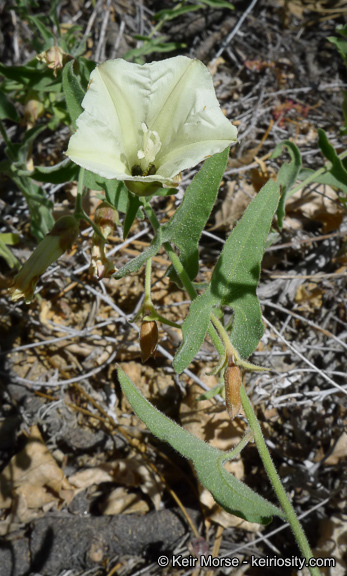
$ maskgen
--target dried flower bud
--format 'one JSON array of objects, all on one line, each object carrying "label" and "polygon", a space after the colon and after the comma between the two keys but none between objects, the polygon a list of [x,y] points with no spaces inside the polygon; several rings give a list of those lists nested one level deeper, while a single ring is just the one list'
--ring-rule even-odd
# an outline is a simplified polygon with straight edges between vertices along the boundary
[{"label": "dried flower bud", "polygon": [[53,73],[56,78],[57,74],[57,70],[62,69],[66,61],[67,60],[73,58],[67,54],[64,50],[57,46],[53,46],[45,51],[39,54],[36,58],[40,61],[46,62],[48,68],[55,70]]},{"label": "dried flower bud", "polygon": [[95,223],[100,229],[105,239],[114,231],[116,227],[119,222],[119,218],[117,210],[105,202],[101,202],[97,207],[95,213],[95,217],[94,219]]},{"label": "dried flower bud", "polygon": [[35,124],[38,118],[44,114],[44,106],[40,100],[38,93],[34,91],[30,91],[27,96],[25,101],[24,112],[24,120],[26,124],[28,129],[31,129]]},{"label": "dried flower bud", "polygon": [[226,369],[224,374],[225,386],[225,394],[227,410],[232,421],[235,417],[239,415],[241,407],[241,401],[240,390],[242,382],[242,376],[240,367],[235,365],[234,363],[229,363]]},{"label": "dried flower bud", "polygon": [[16,276],[15,277],[12,285],[9,290],[12,300],[15,301],[23,297],[26,303],[30,303],[33,297],[37,282],[41,274],[67,250],[71,247],[78,235],[79,229],[79,222],[72,216],[64,216],[57,221],[52,229],[40,243]]},{"label": "dried flower bud", "polygon": [[[89,271],[91,275],[99,280],[106,277],[110,277],[117,270],[113,263],[107,257],[105,253],[105,242],[94,232],[93,237],[92,256]],[[105,239],[105,240],[114,232],[119,220],[117,210],[102,201],[95,211],[95,223],[99,228]]]},{"label": "dried flower bud", "polygon": [[144,321],[141,326],[140,337],[141,358],[142,362],[146,362],[150,357],[154,355],[158,344],[158,332],[157,323],[154,321]]}]

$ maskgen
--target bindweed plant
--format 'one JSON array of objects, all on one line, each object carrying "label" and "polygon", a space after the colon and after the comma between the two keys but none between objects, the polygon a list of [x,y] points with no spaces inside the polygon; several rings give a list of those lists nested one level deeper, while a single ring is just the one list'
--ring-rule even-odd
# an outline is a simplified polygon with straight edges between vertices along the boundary
[{"label": "bindweed plant", "polygon": [[[141,65],[118,59],[102,63],[92,72],[86,93],[84,89],[84,69],[71,60],[64,65],[61,83],[73,131],[66,153],[67,159],[49,169],[35,167],[32,172],[38,177],[69,180],[79,176],[75,214],[58,220],[16,277],[10,291],[14,300],[24,297],[27,302],[31,302],[39,275],[73,243],[77,236],[80,220],[88,221],[94,230],[91,271],[99,279],[112,275],[117,280],[146,268],[144,304],[137,317],[141,320],[140,346],[143,362],[154,354],[158,341],[158,323],[177,326],[182,332],[182,342],[173,361],[174,370],[180,374],[190,365],[208,334],[221,358],[213,372],[223,374],[227,409],[232,420],[244,412],[249,429],[237,447],[230,452],[223,452],[203,442],[158,411],[138,390],[135,385],[119,367],[118,376],[122,389],[135,412],[155,435],[169,444],[192,462],[200,481],[225,510],[251,522],[266,524],[276,515],[289,522],[312,575],[320,574],[318,569],[310,566],[312,555],[308,542],[273,464],[243,382],[245,372],[265,370],[248,361],[264,332],[259,301],[256,293],[262,259],[275,213],[282,222],[286,192],[296,179],[296,149],[286,142],[293,162],[283,167],[277,182],[269,180],[248,207],[228,238],[217,260],[209,282],[203,285],[195,282],[199,269],[198,242],[213,208],[228,159],[230,146],[237,141],[237,130],[222,112],[216,97],[210,73],[200,61],[179,56],[168,60]],[[170,279],[187,292],[191,302],[189,313],[180,327],[156,311],[151,298],[151,261],[162,247],[172,263],[167,272]],[[147,218],[153,230],[154,238],[149,248],[116,271],[104,252],[107,237],[119,223],[118,212],[124,213],[123,234],[125,238],[137,218]],[[253,438],[279,501],[280,508],[266,500],[226,471],[224,464],[235,457]],[[203,165],[185,191],[182,202],[170,220],[164,223],[159,221],[152,200],[158,196],[176,194],[181,172],[203,161]],[[99,190],[102,201],[92,222],[83,210],[82,198],[88,188]],[[225,323],[224,314],[225,307],[233,310],[232,322]]]}]

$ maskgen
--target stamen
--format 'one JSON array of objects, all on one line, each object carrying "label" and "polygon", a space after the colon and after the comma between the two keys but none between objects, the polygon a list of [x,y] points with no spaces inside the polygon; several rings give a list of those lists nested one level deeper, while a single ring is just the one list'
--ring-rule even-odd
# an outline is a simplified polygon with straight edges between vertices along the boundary
[{"label": "stamen", "polygon": [[150,131],[145,123],[141,123],[141,128],[143,132],[143,149],[137,150],[137,158],[140,160],[145,160],[145,169],[154,162],[156,156],[160,149],[162,145],[159,135],[156,131]]}]

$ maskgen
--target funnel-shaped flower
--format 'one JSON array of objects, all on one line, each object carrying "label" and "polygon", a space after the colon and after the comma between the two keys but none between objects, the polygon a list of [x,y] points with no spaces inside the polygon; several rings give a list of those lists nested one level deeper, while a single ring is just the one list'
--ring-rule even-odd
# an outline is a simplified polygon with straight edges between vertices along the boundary
[{"label": "funnel-shaped flower", "polygon": [[77,130],[70,140],[67,154],[75,163],[105,178],[124,180],[130,190],[141,195],[151,194],[161,186],[177,186],[177,177],[182,170],[192,167],[209,156],[222,151],[237,139],[237,130],[223,114],[216,97],[210,73],[202,62],[181,56],[142,65],[129,63],[121,59],[107,61],[99,66],[92,72],[88,91],[82,103],[84,111],[77,120]]}]

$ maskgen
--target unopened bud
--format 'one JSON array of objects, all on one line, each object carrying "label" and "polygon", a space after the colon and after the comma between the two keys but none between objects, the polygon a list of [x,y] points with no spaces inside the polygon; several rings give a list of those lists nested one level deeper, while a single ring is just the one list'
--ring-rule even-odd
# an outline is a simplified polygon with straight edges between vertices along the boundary
[{"label": "unopened bud", "polygon": [[[92,276],[100,280],[101,279],[110,276],[117,271],[112,261],[108,259],[105,253],[105,241],[100,238],[95,232],[93,236],[92,257],[89,272]],[[106,240],[114,232],[119,220],[117,210],[110,206],[103,201],[97,208],[95,212],[95,223]]]},{"label": "unopened bud", "polygon": [[154,321],[144,321],[141,326],[140,337],[141,359],[143,363],[147,361],[150,357],[154,355],[158,344],[158,332],[157,323]]},{"label": "unopened bud", "polygon": [[240,392],[242,381],[242,376],[240,368],[233,363],[229,363],[229,364],[225,370],[224,376],[225,384],[225,393],[226,405],[229,415],[232,420],[239,415],[241,408],[241,399]]},{"label": "unopened bud", "polygon": [[16,276],[15,277],[12,285],[9,290],[12,300],[15,301],[23,297],[26,303],[30,303],[33,297],[37,282],[41,274],[45,272],[47,268],[72,246],[78,235],[79,229],[79,222],[72,216],[64,216],[57,221],[52,229],[40,243]]}]

